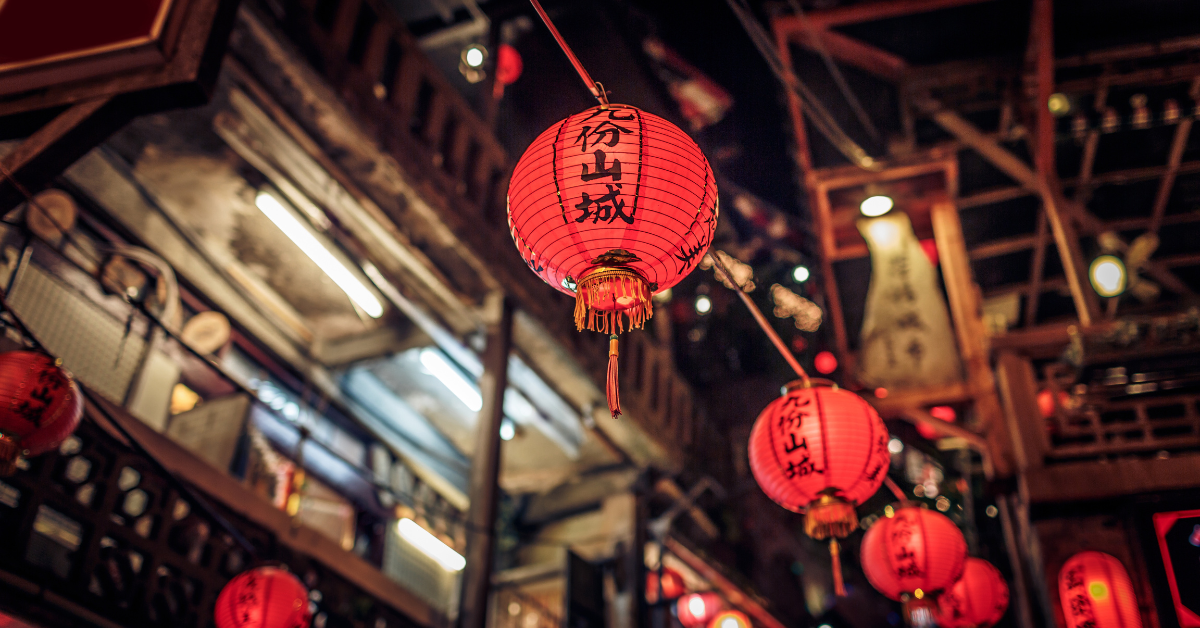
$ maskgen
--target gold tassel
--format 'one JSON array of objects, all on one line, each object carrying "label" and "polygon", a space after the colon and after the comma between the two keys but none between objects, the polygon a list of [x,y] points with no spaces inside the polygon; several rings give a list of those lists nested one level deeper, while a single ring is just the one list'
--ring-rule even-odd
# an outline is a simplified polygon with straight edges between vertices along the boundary
[{"label": "gold tassel", "polygon": [[[607,334],[615,334],[643,327],[646,320],[653,316],[653,307],[649,286],[635,270],[621,267],[598,267],[585,275],[579,282],[576,289],[575,323],[579,331],[586,329]],[[618,307],[618,302],[631,302],[626,308]]]}]

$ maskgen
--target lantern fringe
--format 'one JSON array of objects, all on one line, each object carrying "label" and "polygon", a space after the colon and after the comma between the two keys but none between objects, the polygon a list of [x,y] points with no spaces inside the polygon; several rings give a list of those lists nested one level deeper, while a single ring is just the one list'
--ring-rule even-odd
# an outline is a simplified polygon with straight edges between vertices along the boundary
[{"label": "lantern fringe", "polygon": [[613,333],[610,338],[609,360],[607,374],[606,395],[609,408],[611,414],[614,419],[618,417],[622,414],[620,404],[618,362],[618,336]]},{"label": "lantern fringe", "polygon": [[19,444],[10,437],[6,435],[0,437],[0,477],[8,477],[14,475],[17,469],[17,461],[21,452]]},{"label": "lantern fringe", "polygon": [[[629,330],[642,328],[646,320],[653,316],[653,307],[649,286],[634,270],[621,268],[601,268],[585,277],[577,287],[575,318],[577,330],[581,331],[585,329],[607,334],[617,334]],[[631,299],[631,305],[623,308],[617,306],[617,299]],[[628,328],[626,322],[624,316],[628,318]]]},{"label": "lantern fringe", "polygon": [[830,539],[830,545],[829,549],[831,557],[831,563],[834,585],[834,591],[837,596],[845,596],[846,593],[842,571],[840,555],[840,545],[836,539]]},{"label": "lantern fringe", "polygon": [[817,540],[823,540],[829,538],[843,538],[851,534],[858,525],[858,520],[855,510],[854,505],[828,492],[822,492],[818,498],[810,503],[805,514],[805,533]]}]

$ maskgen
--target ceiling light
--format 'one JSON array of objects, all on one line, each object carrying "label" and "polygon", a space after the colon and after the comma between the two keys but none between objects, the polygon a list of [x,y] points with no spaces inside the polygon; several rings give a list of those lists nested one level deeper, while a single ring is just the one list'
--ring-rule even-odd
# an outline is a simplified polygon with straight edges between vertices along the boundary
[{"label": "ceiling light", "polygon": [[1125,291],[1127,279],[1125,266],[1120,259],[1112,255],[1102,255],[1094,259],[1089,270],[1089,276],[1094,290],[1102,297],[1116,297]]},{"label": "ceiling light", "polygon": [[695,299],[695,308],[696,312],[702,315],[709,313],[712,309],[712,301],[708,296],[700,295]]},{"label": "ceiling light", "polygon": [[478,44],[473,44],[463,49],[462,56],[462,60],[468,67],[476,69],[482,67],[486,59],[487,53],[486,48]]},{"label": "ceiling light", "polygon": [[876,217],[881,216],[889,212],[894,206],[894,202],[891,197],[884,195],[877,195],[866,198],[860,205],[860,210],[863,215],[869,217]]},{"label": "ceiling light", "polygon": [[514,423],[508,419],[504,419],[501,423],[499,431],[500,438],[505,441],[510,441],[516,436],[516,429]]},{"label": "ceiling light", "polygon": [[802,283],[806,281],[810,278],[810,271],[805,265],[797,265],[792,272],[793,279],[798,283]]},{"label": "ceiling light", "polygon": [[477,413],[482,407],[482,399],[478,388],[464,377],[462,373],[447,360],[439,350],[427,348],[421,351],[420,358],[422,365],[466,405],[469,410]]},{"label": "ceiling light", "polygon": [[306,228],[291,213],[274,195],[261,190],[256,196],[255,204],[267,217],[323,271],[340,287],[355,304],[373,318],[379,318],[383,312],[382,304],[366,286],[344,265]]},{"label": "ceiling light", "polygon": [[412,520],[404,517],[398,521],[397,528],[399,535],[426,555],[437,562],[448,571],[460,571],[464,569],[466,561],[463,557],[432,534]]}]

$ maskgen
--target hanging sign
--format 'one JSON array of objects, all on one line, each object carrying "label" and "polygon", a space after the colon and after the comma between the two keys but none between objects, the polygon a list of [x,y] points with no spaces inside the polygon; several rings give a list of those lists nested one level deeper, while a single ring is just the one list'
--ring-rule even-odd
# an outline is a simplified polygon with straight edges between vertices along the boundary
[{"label": "hanging sign", "polygon": [[1152,518],[1172,598],[1180,628],[1200,628],[1200,551],[1200,510],[1155,513]]},{"label": "hanging sign", "polygon": [[858,221],[857,226],[867,241],[871,256],[872,270],[861,336],[862,351],[860,380],[869,385],[890,388],[920,387],[952,383],[962,380],[961,366],[946,305],[938,286],[934,269],[914,233],[908,216],[899,211],[882,217]]}]

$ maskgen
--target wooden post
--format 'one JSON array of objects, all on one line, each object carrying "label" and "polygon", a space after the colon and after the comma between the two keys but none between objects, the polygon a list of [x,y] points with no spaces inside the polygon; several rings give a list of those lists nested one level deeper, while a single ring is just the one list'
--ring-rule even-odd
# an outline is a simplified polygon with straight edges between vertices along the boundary
[{"label": "wooden post", "polygon": [[503,294],[492,293],[485,308],[487,315],[487,344],[484,357],[484,373],[480,383],[483,405],[479,413],[476,429],[476,444],[469,482],[470,503],[467,521],[467,557],[459,622],[462,628],[482,628],[486,627],[494,551],[494,520],[498,501],[501,440],[499,432],[503,416],[503,400],[507,385],[507,371],[513,331],[513,302]]}]

